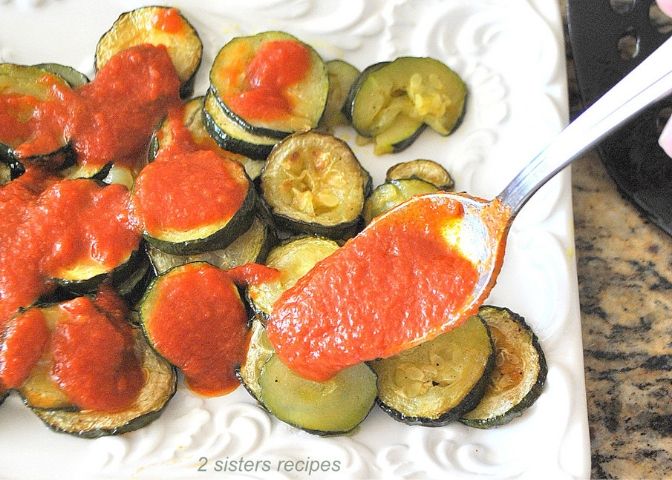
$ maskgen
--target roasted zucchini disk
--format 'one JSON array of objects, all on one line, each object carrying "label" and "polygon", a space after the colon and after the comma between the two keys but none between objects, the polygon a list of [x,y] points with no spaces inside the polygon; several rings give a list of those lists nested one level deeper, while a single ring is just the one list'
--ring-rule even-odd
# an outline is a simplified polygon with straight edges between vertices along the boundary
[{"label": "roasted zucchini disk", "polygon": [[376,374],[365,364],[360,364],[342,370],[329,380],[322,382],[307,380],[290,370],[275,354],[262,367],[259,377],[259,400],[270,413],[280,420],[314,434],[323,435],[332,435],[346,433],[352,430],[364,420],[370,411],[376,399]]},{"label": "roasted zucchini disk", "polygon": [[228,42],[218,53],[209,72],[211,89],[225,112],[246,130],[256,135],[280,139],[294,132],[305,131],[316,127],[325,109],[329,87],[329,81],[325,64],[313,48],[287,33],[273,31],[245,37],[237,37]]},{"label": "roasted zucchini disk", "polygon": [[117,53],[133,46],[142,44],[163,45],[167,50],[181,82],[181,93],[183,97],[188,96],[193,89],[193,83],[195,75],[201,62],[203,46],[197,32],[176,8],[157,6],[143,7],[121,14],[108,31],[102,36],[97,45],[95,56],[95,66],[98,71]]},{"label": "roasted zucchini disk", "polygon": [[275,241],[275,236],[272,225],[257,215],[249,229],[233,241],[228,247],[199,254],[185,255],[175,255],[166,253],[151,245],[147,246],[148,255],[157,274],[161,274],[174,267],[188,263],[200,261],[204,261],[223,269],[228,269],[248,263],[258,263],[264,261],[269,250]]},{"label": "roasted zucchini disk", "polygon": [[252,320],[248,346],[244,360],[238,368],[236,373],[239,379],[247,391],[258,401],[260,401],[261,387],[259,384],[259,378],[263,367],[266,363],[275,353],[270,341],[268,340],[263,322],[260,317],[256,316]]},{"label": "roasted zucchini disk", "polygon": [[185,255],[225,248],[252,226],[256,203],[255,190],[241,165],[234,161],[223,158],[211,151],[202,150],[174,156],[164,160],[153,162],[143,168],[135,183],[132,196],[135,210],[142,224],[146,240],[157,248],[167,253]]},{"label": "roasted zucchini disk", "polygon": [[457,74],[440,61],[426,57],[401,57],[391,62],[374,65],[363,72],[351,88],[345,107],[345,112],[360,135],[375,138],[376,146],[375,151],[379,154],[400,150],[408,146],[419,134],[423,125],[427,125],[440,134],[449,135],[463,116],[467,90],[465,84]]},{"label": "roasted zucchini disk", "polygon": [[262,193],[279,227],[295,232],[320,235],[338,239],[354,234],[360,222],[365,199],[371,184],[371,177],[363,168],[347,144],[334,136],[312,131],[290,136],[277,145],[269,157],[261,176]]},{"label": "roasted zucchini disk", "polygon": [[273,305],[283,292],[290,288],[318,262],[335,252],[339,247],[335,241],[318,237],[304,237],[284,242],[271,250],[265,264],[280,271],[279,278],[271,281],[250,285],[247,290],[247,297],[253,310],[263,318],[267,317],[272,311]]},{"label": "roasted zucchini disk", "polygon": [[319,123],[319,126],[331,130],[335,127],[341,125],[347,125],[349,122],[342,110],[351,87],[360,74],[360,71],[355,67],[347,62],[338,59],[326,62],[327,72],[329,80],[329,90],[327,102],[324,114]]},{"label": "roasted zucchini disk", "polygon": [[392,180],[378,186],[367,199],[363,211],[363,217],[366,224],[370,223],[375,217],[408,200],[415,195],[419,195],[438,192],[437,187],[423,180],[412,178],[405,178],[407,179]]},{"label": "roasted zucchini disk", "polygon": [[[149,161],[153,161],[160,152],[175,143],[181,134],[181,127],[185,128],[189,135],[187,141],[192,142],[198,148],[211,150],[224,157],[234,160],[243,165],[249,178],[255,180],[260,174],[265,162],[261,160],[255,160],[240,154],[223,149],[215,142],[206,129],[203,122],[203,105],[204,97],[199,97],[190,100],[182,106],[181,117],[173,119],[170,115],[163,120],[152,136],[149,147],[148,156]],[[181,126],[172,124],[177,120],[181,120]]]},{"label": "roasted zucchini disk", "polygon": [[99,412],[91,410],[69,411],[61,409],[49,409],[33,408],[33,412],[52,430],[85,438],[97,438],[103,436],[121,434],[142,428],[158,418],[176,390],[177,380],[175,369],[148,346],[139,330],[136,334],[137,342],[137,350],[142,357],[142,366],[145,376],[145,382],[136,400],[130,407],[118,412]]},{"label": "roasted zucchini disk", "polygon": [[140,266],[145,258],[139,249],[128,252],[128,255],[123,263],[112,267],[101,263],[90,261],[81,261],[62,269],[54,274],[53,279],[54,282],[68,291],[75,294],[82,294],[93,293],[97,290],[101,283],[107,280],[114,285],[118,285],[124,282],[130,274],[136,271]]},{"label": "roasted zucchini disk", "polygon": [[522,317],[505,308],[490,306],[482,306],[478,314],[488,325],[495,344],[496,364],[484,395],[479,404],[460,419],[463,424],[479,428],[487,428],[499,426],[509,422],[533,404],[541,394],[547,373],[547,367],[544,355],[537,338]]},{"label": "roasted zucchini disk", "polygon": [[77,88],[89,82],[89,78],[85,75],[72,67],[56,63],[43,63],[35,65],[36,67],[58,76],[64,80],[73,88]]},{"label": "roasted zucchini disk", "polygon": [[253,159],[260,160],[266,159],[273,148],[279,141],[277,138],[253,134],[246,130],[230,117],[226,114],[210,90],[206,95],[203,110],[203,122],[207,131],[220,147],[226,150],[247,156]]},{"label": "roasted zucchini disk", "polygon": [[10,164],[17,163],[35,164],[56,169],[70,165],[75,158],[65,131],[65,120],[67,113],[63,102],[57,92],[70,90],[68,83],[59,76],[37,67],[9,64],[0,64],[0,129],[0,161]]},{"label": "roasted zucchini disk", "polygon": [[453,179],[449,172],[440,164],[431,160],[423,159],[411,160],[413,161],[399,163],[389,168],[386,174],[386,183],[393,180],[410,179],[419,179],[432,184],[441,190],[450,191],[454,189],[455,184]]},{"label": "roasted zucchini disk", "polygon": [[420,345],[392,357],[371,362],[371,366],[378,376],[378,400],[382,409],[397,420],[410,424],[428,426],[441,426],[458,419],[476,406],[484,394],[495,360],[494,347],[487,325],[477,316],[472,316],[461,326]]}]

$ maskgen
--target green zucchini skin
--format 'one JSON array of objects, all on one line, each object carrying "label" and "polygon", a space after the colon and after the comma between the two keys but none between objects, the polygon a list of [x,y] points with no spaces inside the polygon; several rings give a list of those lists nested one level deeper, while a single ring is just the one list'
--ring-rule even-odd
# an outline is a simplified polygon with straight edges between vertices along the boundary
[{"label": "green zucchini skin", "polygon": [[[342,112],[350,124],[352,124],[355,97],[363,82],[367,79],[370,74],[391,63],[390,61],[384,61],[375,63],[365,68],[355,80],[351,86],[342,108]],[[368,132],[364,133],[358,131],[359,134],[363,136],[368,136]],[[353,126],[357,131],[357,128],[354,124]]]},{"label": "green zucchini skin", "polygon": [[[508,318],[511,322],[515,322],[520,330],[521,337],[527,336],[531,345],[537,356],[536,361],[538,364],[538,371],[536,379],[525,396],[508,410],[502,413],[497,415],[478,418],[471,418],[467,415],[462,417],[459,421],[467,426],[484,429],[502,426],[510,422],[514,419],[522,415],[524,411],[533,405],[542,393],[548,371],[548,367],[543,351],[536,335],[532,330],[523,317],[505,307],[486,306],[481,307],[478,315],[487,323],[489,318],[494,315],[502,315]],[[486,390],[484,400],[488,395],[490,391]],[[508,339],[518,341],[522,339]]]},{"label": "green zucchini skin", "polygon": [[104,165],[94,170],[76,164],[59,172],[62,177],[69,179],[77,179],[84,178],[98,181],[99,182],[103,182],[107,177],[113,166],[113,162],[109,162]]},{"label": "green zucchini skin", "polygon": [[95,293],[104,281],[109,280],[113,285],[117,285],[121,283],[133,272],[139,267],[146,258],[143,253],[142,246],[132,252],[126,262],[107,272],[89,278],[74,280],[69,280],[54,278],[53,281],[68,292],[74,295],[81,295]]},{"label": "green zucchini skin", "polygon": [[368,225],[375,217],[408,200],[415,195],[434,193],[438,191],[438,188],[426,181],[415,178],[404,178],[406,179],[391,180],[379,185],[371,194],[367,199],[363,211],[363,216],[364,222]]},{"label": "green zucchini skin", "polygon": [[145,341],[142,334],[138,331],[136,335],[138,347],[143,353],[143,367],[148,378],[134,405],[126,411],[118,412],[71,411],[40,409],[35,408],[31,409],[35,415],[43,421],[48,428],[55,432],[69,434],[77,437],[91,439],[130,432],[146,426],[161,416],[166,406],[177,390],[177,370],[156,353]]},{"label": "green zucchini skin", "polygon": [[215,98],[211,90],[209,90],[204,101],[203,114],[203,124],[210,135],[221,148],[233,152],[258,160],[265,160],[279,140],[271,137],[256,135],[246,131],[226,114]]},{"label": "green zucchini skin", "polygon": [[56,63],[43,63],[34,65],[36,67],[44,70],[50,73],[57,75],[67,82],[72,88],[77,88],[90,82],[89,78],[84,74],[73,68],[72,67]]},{"label": "green zucchini skin", "polygon": [[[280,140],[293,133],[300,131],[305,131],[317,127],[326,109],[329,86],[329,82],[326,65],[316,51],[311,47],[288,33],[277,31],[268,31],[245,37],[235,37],[222,47],[215,58],[210,71],[210,89],[225,114],[247,132],[257,136],[274,138]],[[312,95],[303,101],[310,102],[309,117],[310,123],[301,126],[288,124],[282,125],[283,121],[276,121],[280,126],[272,126],[273,122],[246,119],[233,111],[224,98],[228,92],[221,91],[223,87],[218,80],[218,72],[231,56],[237,54],[239,45],[246,45],[255,51],[267,41],[296,41],[308,50],[311,60],[310,70],[307,74],[315,78],[302,79],[299,83],[304,91],[310,88]]]},{"label": "green zucchini skin", "polygon": [[181,242],[171,242],[155,238],[145,232],[143,236],[147,242],[162,251],[171,254],[182,255],[202,253],[212,250],[222,249],[228,246],[251,227],[253,221],[257,202],[256,193],[251,181],[250,182],[248,177],[249,185],[248,190],[245,198],[240,208],[223,228],[204,238],[189,240]]},{"label": "green zucchini skin", "polygon": [[[495,351],[493,339],[487,325],[480,317],[474,316],[473,319],[478,319],[482,324],[485,329],[491,349],[482,374],[480,378],[468,392],[461,399],[458,404],[436,417],[432,417],[419,415],[413,415],[393,407],[381,399],[380,392],[377,399],[377,402],[381,409],[396,420],[409,425],[416,425],[428,427],[441,427],[460,419],[465,413],[471,410],[479,403],[485,392],[488,385],[491,373],[495,366]],[[376,365],[377,362],[385,362],[385,359],[371,362],[373,369],[378,375],[380,380],[381,374]],[[379,391],[383,388],[379,382]],[[419,347],[423,347],[422,343]]]}]

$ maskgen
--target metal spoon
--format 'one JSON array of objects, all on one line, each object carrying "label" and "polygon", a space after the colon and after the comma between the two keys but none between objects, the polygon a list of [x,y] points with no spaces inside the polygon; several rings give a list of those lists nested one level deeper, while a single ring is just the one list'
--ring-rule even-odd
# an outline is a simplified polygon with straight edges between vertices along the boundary
[{"label": "metal spoon", "polygon": [[[489,201],[463,194],[441,193],[418,196],[376,218],[364,231],[315,267],[275,303],[267,325],[268,336],[280,358],[299,374],[315,380],[325,380],[341,368],[366,360],[393,355],[453,328],[474,312],[490,293],[500,271],[510,225],[527,200],[545,183],[574,159],[608,133],[644,108],[672,92],[672,40],[668,40],[646,60],[559,134],[554,141],[528,164],[497,197]],[[454,268],[452,261],[441,260],[434,246],[417,242],[419,238],[440,238],[446,245],[437,249],[460,253],[477,270]],[[447,290],[457,286],[458,298],[435,285],[427,285],[425,274],[442,283]],[[395,270],[407,272],[408,288],[400,290]],[[414,238],[415,242],[396,242],[399,238]],[[429,253],[417,255],[429,247]],[[439,222],[445,215],[446,224]],[[441,226],[426,223],[431,220]]]},{"label": "metal spoon", "polygon": [[470,302],[482,303],[494,285],[500,270],[509,227],[526,202],[549,180],[597,142],[639,112],[672,92],[672,39],[669,39],[637,67],[569,125],[543,150],[520,171],[493,201],[485,201],[460,194],[443,194],[463,204],[465,211],[465,223],[470,228],[461,230],[468,233],[461,239],[461,244],[471,244],[472,258],[478,266],[479,279]]}]

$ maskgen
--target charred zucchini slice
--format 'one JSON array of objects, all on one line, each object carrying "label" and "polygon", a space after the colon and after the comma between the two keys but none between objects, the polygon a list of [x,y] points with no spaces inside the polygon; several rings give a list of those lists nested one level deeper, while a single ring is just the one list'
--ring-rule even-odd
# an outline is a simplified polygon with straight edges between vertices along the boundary
[{"label": "charred zucchini slice", "polygon": [[[145,239],[155,247],[167,253],[185,255],[225,248],[252,226],[256,204],[256,192],[244,170],[237,162],[223,158],[210,151],[198,151],[173,157],[167,160],[151,163],[142,170],[135,183],[132,194],[135,209],[143,225]],[[181,170],[178,175],[175,170]]]},{"label": "charred zucchini slice", "polygon": [[259,382],[262,368],[274,354],[274,350],[266,335],[265,328],[261,319],[255,316],[252,321],[248,348],[243,362],[237,370],[237,376],[247,391],[258,401],[260,401],[261,389]]},{"label": "charred zucchini slice", "polygon": [[[265,162],[252,159],[243,155],[223,149],[215,142],[206,129],[203,122],[203,109],[204,97],[197,97],[184,104],[181,113],[181,122],[189,134],[189,139],[198,148],[211,150],[221,156],[234,160],[243,165],[248,176],[253,180],[259,177]],[[170,116],[168,116],[161,123],[151,137],[148,156],[150,162],[154,160],[160,152],[175,143],[176,132]]]},{"label": "charred zucchini slice", "polygon": [[248,263],[257,263],[263,261],[275,240],[275,236],[272,227],[265,221],[256,215],[250,228],[235,240],[226,248],[193,255],[175,255],[166,253],[150,245],[147,246],[147,251],[155,271],[159,275],[174,267],[188,263],[202,261],[209,263],[225,270]]},{"label": "charred zucchini slice", "polygon": [[33,412],[51,429],[57,432],[65,433],[84,438],[97,438],[103,436],[121,434],[142,428],[158,418],[169,401],[175,393],[177,384],[177,377],[175,369],[148,346],[141,333],[136,331],[137,350],[142,356],[142,367],[145,374],[145,383],[140,392],[137,399],[131,407],[119,412],[101,412],[89,410],[71,411],[33,408]]},{"label": "charred zucchini slice", "polygon": [[284,32],[270,31],[251,36],[234,38],[221,49],[214,60],[209,76],[211,88],[222,108],[230,117],[246,130],[256,135],[280,139],[294,132],[305,131],[316,127],[325,109],[329,87],[329,81],[325,64],[315,50],[295,37]]},{"label": "charred zucchini slice", "polygon": [[154,6],[149,6],[122,13],[112,26],[101,38],[96,46],[95,61],[96,70],[100,70],[116,53],[134,46],[142,44],[162,45],[166,48],[182,84],[180,93],[184,97],[188,96],[193,89],[194,78],[202,59],[202,43],[196,31],[178,9],[170,7]]},{"label": "charred zucchini slice", "polygon": [[441,190],[450,191],[454,189],[455,183],[449,172],[441,165],[434,161],[426,159],[417,159],[407,162],[399,163],[389,168],[386,174],[386,183],[393,180],[410,179],[418,179],[430,183]]},{"label": "charred zucchini slice", "polygon": [[50,73],[57,75],[63,79],[73,88],[78,88],[90,81],[88,77],[72,67],[56,63],[41,63],[34,66]]},{"label": "charred zucchini slice", "polygon": [[364,420],[370,411],[376,399],[376,374],[365,364],[360,364],[342,370],[331,379],[324,382],[317,382],[305,379],[288,368],[275,354],[262,367],[259,379],[259,399],[266,409],[280,420],[314,434],[323,435],[333,435],[346,433],[352,430]]},{"label": "charred zucchini slice", "polygon": [[273,305],[283,292],[290,288],[318,262],[335,252],[339,247],[335,241],[318,237],[303,237],[285,242],[271,250],[266,261],[267,266],[279,270],[280,274],[276,280],[250,285],[247,290],[247,297],[253,310],[263,317],[270,315]]},{"label": "charred zucchini slice", "polygon": [[399,144],[407,144],[418,135],[423,123],[442,135],[449,135],[463,116],[467,90],[465,84],[457,74],[440,61],[427,57],[401,57],[391,62],[365,70],[352,87],[345,107],[354,127],[360,135],[367,137],[375,137],[377,153],[385,153],[400,148]]},{"label": "charred zucchini slice", "polygon": [[326,62],[327,73],[329,80],[329,89],[326,107],[324,114],[319,123],[320,126],[330,130],[339,125],[346,125],[349,123],[347,118],[342,111],[344,105],[351,87],[360,74],[359,70],[349,63],[338,59]]},{"label": "charred zucchini slice", "polygon": [[472,316],[461,326],[420,345],[392,357],[371,362],[371,366],[378,376],[378,400],[382,409],[395,419],[408,424],[428,426],[441,426],[458,419],[477,405],[484,393],[495,361],[494,346],[486,324],[477,316]]},{"label": "charred zucchini slice", "polygon": [[66,114],[63,103],[55,92],[59,90],[64,91],[70,90],[68,83],[59,76],[48,72],[38,67],[9,64],[0,64],[0,113],[3,127],[0,131],[0,161],[10,164],[16,163],[35,164],[56,169],[70,165],[75,158],[67,137],[64,120]]},{"label": "charred zucchini slice", "polygon": [[478,314],[488,325],[495,344],[496,363],[484,396],[474,409],[463,415],[460,421],[469,426],[480,428],[489,428],[504,425],[520,415],[537,400],[543,389],[547,373],[545,357],[537,338],[522,317],[505,308],[490,306],[482,306]]},{"label": "charred zucchini slice", "polygon": [[423,180],[413,178],[409,179],[392,180],[378,186],[369,197],[366,201],[363,212],[364,221],[367,225],[377,216],[408,200],[415,195],[419,195],[438,192],[437,187]]},{"label": "charred zucchini slice", "polygon": [[213,93],[210,90],[206,95],[203,110],[203,122],[207,131],[220,147],[226,150],[250,157],[257,160],[265,160],[273,148],[280,140],[267,136],[256,135],[247,131],[227,115],[215,98]]},{"label": "charred zucchini slice", "polygon": [[261,175],[262,194],[279,226],[291,231],[326,236],[332,238],[343,238],[354,233],[360,221],[366,195],[371,183],[371,177],[363,168],[347,144],[334,136],[313,131],[291,135],[274,148]]}]

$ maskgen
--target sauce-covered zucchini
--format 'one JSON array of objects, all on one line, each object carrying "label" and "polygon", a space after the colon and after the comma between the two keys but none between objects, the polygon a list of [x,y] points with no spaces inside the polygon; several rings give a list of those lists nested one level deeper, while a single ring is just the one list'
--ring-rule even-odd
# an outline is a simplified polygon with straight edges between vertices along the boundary
[{"label": "sauce-covered zucchini", "polygon": [[181,82],[181,93],[183,97],[188,96],[193,89],[193,80],[201,62],[203,46],[197,32],[180,12],[177,8],[158,6],[146,6],[128,12],[122,13],[112,26],[101,38],[96,46],[95,61],[95,66],[98,71],[117,53],[130,47],[142,44],[161,45],[166,48]]},{"label": "sauce-covered zucchini", "polygon": [[17,163],[40,165],[55,169],[71,165],[74,157],[66,129],[67,110],[59,92],[70,91],[70,85],[59,76],[37,67],[5,63],[0,65],[0,113],[1,117],[0,128],[0,161],[8,164]]},{"label": "sauce-covered zucchini", "polygon": [[227,247],[241,234],[249,229],[253,221],[256,202],[256,193],[242,166],[235,161],[223,158],[211,151],[202,150],[194,152],[182,153],[151,163],[144,168],[136,180],[133,191],[133,202],[136,214],[142,223],[145,239],[163,252],[182,255],[203,252]]},{"label": "sauce-covered zucchini", "polygon": [[490,428],[505,424],[519,416],[536,401],[541,394],[547,373],[545,357],[537,338],[522,317],[505,308],[490,306],[482,306],[478,314],[488,325],[495,344],[496,364],[484,395],[479,404],[460,419],[463,424],[479,428]]},{"label": "sauce-covered zucchini", "polygon": [[234,38],[221,49],[214,60],[210,73],[210,87],[225,113],[248,131],[256,135],[281,139],[294,132],[305,131],[316,127],[325,109],[329,86],[329,82],[324,62],[313,48],[285,32],[269,31],[250,36]]},{"label": "sauce-covered zucchini", "polygon": [[472,316],[461,326],[420,345],[392,357],[371,362],[371,366],[378,376],[378,396],[380,407],[394,418],[405,423],[429,426],[441,426],[458,419],[477,405],[484,393],[495,360],[493,343],[486,324],[477,316]]},{"label": "sauce-covered zucchini", "polygon": [[370,187],[371,179],[346,143],[331,135],[311,131],[290,136],[277,145],[273,150],[261,175],[262,194],[279,227],[299,233],[315,234],[338,239],[354,234],[360,221],[366,195]]}]

